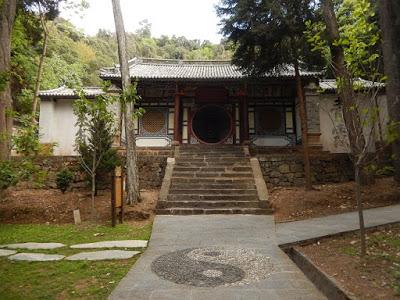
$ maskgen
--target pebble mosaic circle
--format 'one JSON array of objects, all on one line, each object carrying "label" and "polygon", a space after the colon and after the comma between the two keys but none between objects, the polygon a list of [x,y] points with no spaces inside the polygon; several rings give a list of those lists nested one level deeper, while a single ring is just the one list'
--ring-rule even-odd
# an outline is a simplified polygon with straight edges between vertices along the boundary
[{"label": "pebble mosaic circle", "polygon": [[232,250],[216,248],[191,248],[168,253],[159,257],[152,263],[151,267],[152,271],[162,278],[175,283],[201,287],[231,286],[247,284],[264,279],[273,271],[273,267],[270,262],[270,258],[256,253],[252,250],[244,249],[236,249]]}]

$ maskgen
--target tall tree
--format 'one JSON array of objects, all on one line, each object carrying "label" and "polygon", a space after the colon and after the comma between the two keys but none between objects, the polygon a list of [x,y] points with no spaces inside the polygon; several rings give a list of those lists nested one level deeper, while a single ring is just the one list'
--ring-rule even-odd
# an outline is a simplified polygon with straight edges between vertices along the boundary
[{"label": "tall tree", "polygon": [[303,33],[306,29],[305,20],[315,20],[315,0],[269,0],[263,1],[223,0],[217,11],[222,20],[223,27],[222,31],[229,40],[234,42],[237,47],[233,57],[233,62],[250,75],[262,75],[268,72],[273,72],[288,68],[288,66],[294,67],[297,96],[299,102],[302,133],[302,140],[304,156],[305,180],[305,186],[308,191],[312,189],[310,164],[307,121],[305,100],[301,75],[299,69],[301,64],[305,64],[309,67],[322,60],[309,50]]},{"label": "tall tree", "polygon": [[16,15],[18,11],[35,13],[35,10],[38,4],[45,11],[49,19],[54,19],[59,13],[59,7],[60,3],[67,0],[0,0],[0,137],[1,141],[0,146],[0,159],[9,159],[11,148],[11,138],[13,122],[12,116],[13,102],[11,93],[10,80],[11,43],[11,37],[14,25]]},{"label": "tall tree", "polygon": [[13,121],[11,116],[12,104],[12,100],[10,82],[9,80],[10,76],[11,50],[11,38],[17,7],[17,0],[1,0],[0,3],[0,160],[5,160],[9,158],[11,145],[11,137]]},{"label": "tall tree", "polygon": [[397,0],[380,0],[379,5],[380,23],[382,35],[382,43],[384,66],[385,75],[387,76],[386,92],[389,109],[388,110],[391,121],[398,138],[394,141],[393,146],[395,177],[396,181],[400,183],[400,2]]},{"label": "tall tree", "polygon": [[113,10],[117,37],[120,68],[122,82],[123,98],[121,107],[123,111],[123,115],[125,131],[126,149],[126,161],[127,165],[126,169],[127,175],[127,203],[132,204],[136,203],[140,200],[139,179],[137,164],[136,146],[134,124],[134,102],[136,94],[136,86],[132,84],[129,71],[126,37],[121,9],[119,0],[112,0]]},{"label": "tall tree", "polygon": [[[344,0],[341,6],[335,7],[333,0],[322,0],[321,9],[324,20],[325,38],[319,36],[313,41],[320,45],[325,43],[329,50],[330,58],[330,65],[335,75],[337,83],[339,96],[341,101],[342,113],[346,129],[348,144],[355,171],[355,196],[357,203],[360,228],[361,250],[361,256],[366,255],[366,242],[362,200],[361,193],[361,182],[366,176],[364,169],[368,161],[368,152],[373,140],[372,133],[365,134],[366,118],[362,116],[364,109],[355,92],[356,88],[354,77],[370,76],[373,81],[380,80],[376,64],[380,55],[372,51],[378,42],[377,25],[371,19],[374,14],[369,0]],[[338,7],[342,22],[339,26],[338,20]]]},{"label": "tall tree", "polygon": [[40,23],[42,27],[43,33],[43,41],[42,52],[39,59],[39,63],[37,73],[34,93],[32,101],[32,117],[34,121],[36,120],[36,116],[40,89],[42,79],[43,69],[44,60],[47,53],[48,39],[48,29],[46,23],[46,19],[45,14],[42,9],[40,2],[38,4]]}]

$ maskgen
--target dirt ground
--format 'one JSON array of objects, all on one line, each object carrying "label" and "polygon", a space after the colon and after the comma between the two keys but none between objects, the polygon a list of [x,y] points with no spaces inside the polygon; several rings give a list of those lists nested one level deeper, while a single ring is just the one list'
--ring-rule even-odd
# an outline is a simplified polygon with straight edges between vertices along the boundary
[{"label": "dirt ground", "polygon": [[[0,199],[0,223],[49,223],[60,224],[73,222],[72,210],[80,209],[82,221],[91,220],[91,205],[90,192],[76,191],[63,193],[53,189],[30,189],[22,187],[10,188]],[[347,183],[316,185],[314,191],[306,191],[301,187],[283,187],[270,189],[270,198],[275,209],[275,221],[280,222],[285,222],[357,210],[354,195],[354,182]],[[392,178],[377,179],[374,185],[363,188],[364,208],[377,207],[400,203],[400,187],[396,185]],[[126,206],[126,220],[139,221],[152,219],[154,215],[154,210],[158,197],[158,190],[145,190],[141,192],[143,201],[136,206]],[[110,190],[100,191],[96,198],[96,204],[98,220],[109,221],[111,213],[110,205],[111,201]]]},{"label": "dirt ground", "polygon": [[368,255],[362,259],[358,256],[359,250],[359,236],[354,233],[343,236],[324,239],[314,244],[295,248],[304,254],[324,272],[333,278],[339,286],[357,299],[400,299],[400,224],[398,224],[368,232],[367,238],[368,250]]},{"label": "dirt ground", "polygon": [[[275,221],[282,222],[292,221],[352,211],[357,210],[354,194],[354,182],[348,182],[346,183],[341,183],[317,185],[314,186],[315,190],[311,191],[305,191],[303,187],[282,187],[270,189],[270,197],[272,204],[275,209]],[[400,186],[396,184],[392,178],[379,178],[374,185],[364,187],[362,192],[364,208],[371,208],[384,206],[400,203]]]},{"label": "dirt ground", "polygon": [[[53,224],[74,223],[73,210],[78,209],[80,210],[82,221],[89,221],[93,219],[91,213],[91,201],[90,192],[75,191],[67,192],[63,195],[59,190],[51,189],[29,189],[13,188],[6,191],[5,195],[0,199],[0,223],[28,224],[47,223]],[[125,219],[132,222],[151,221],[154,215],[154,210],[158,196],[158,190],[141,190],[142,202],[134,206],[125,206]],[[97,213],[97,221],[107,221],[111,220],[111,192],[108,190],[99,191],[99,193],[95,200],[95,204]]]}]

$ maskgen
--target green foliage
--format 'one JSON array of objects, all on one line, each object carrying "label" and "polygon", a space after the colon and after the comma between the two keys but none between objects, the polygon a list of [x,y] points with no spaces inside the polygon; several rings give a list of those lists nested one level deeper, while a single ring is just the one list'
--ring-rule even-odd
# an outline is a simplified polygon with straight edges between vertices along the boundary
[{"label": "green foliage", "polygon": [[[346,66],[353,78],[362,78],[377,82],[382,82],[384,78],[379,69],[380,58],[379,39],[380,41],[379,29],[375,14],[376,9],[370,0],[341,0],[336,7],[337,22],[338,20],[340,38],[332,43],[336,46],[341,46],[344,50]],[[326,27],[322,21],[316,22],[309,20],[306,23],[305,35],[309,44],[311,45],[312,51],[321,53],[324,57],[328,65],[332,66],[331,55],[325,33]],[[357,89],[356,85],[353,89]]]},{"label": "green foliage", "polygon": [[[123,110],[125,106],[126,105],[136,105],[141,99],[140,95],[137,94],[137,81],[136,81],[130,86],[129,90],[123,92],[120,98],[121,106]],[[132,118],[138,118],[142,117],[145,112],[145,108],[140,107],[135,109],[133,113]]]},{"label": "green foliage", "polygon": [[305,0],[279,1],[280,0],[257,1],[223,0],[217,10],[220,17],[222,17],[222,32],[236,46],[233,59],[235,64],[239,65],[243,70],[255,75],[260,75],[266,72],[273,72],[299,61],[305,63],[309,69],[317,67],[320,63],[319,55],[312,53],[304,39],[303,34],[305,27],[304,23],[307,19],[315,21],[318,16],[315,12],[315,1]]},{"label": "green foliage", "polygon": [[[77,117],[77,126],[78,130],[76,135],[75,144],[76,149],[81,157],[80,163],[89,176],[95,176],[96,182],[100,175],[111,171],[115,166],[120,164],[116,150],[112,148],[113,141],[115,134],[115,116],[110,107],[118,98],[107,94],[98,96],[94,100],[86,99],[83,93],[80,91],[80,98],[74,102],[74,112]],[[91,183],[97,185],[94,181]]]},{"label": "green foliage", "polygon": [[[115,34],[101,29],[95,36],[87,36],[76,28],[69,21],[59,18],[46,22],[49,33],[47,54],[44,60],[44,66],[41,86],[42,90],[55,88],[64,85],[71,87],[79,87],[84,85],[93,86],[102,84],[98,74],[99,69],[118,63],[117,46]],[[37,15],[28,10],[19,12],[16,20],[12,38],[12,70],[11,74],[12,90],[16,110],[22,114],[31,112],[34,87],[40,54],[42,49],[42,29]],[[151,25],[147,22],[141,22],[142,27],[134,33],[127,33],[128,54],[132,59],[134,56],[145,57],[183,59],[230,59],[232,52],[232,45],[226,42],[216,45],[206,41],[202,43],[198,40],[189,40],[184,37],[170,37],[164,36],[157,38],[151,37]],[[0,89],[9,77],[0,75]]]},{"label": "green foliage", "polygon": [[74,175],[71,171],[65,168],[64,168],[56,174],[56,184],[58,189],[63,193],[65,193],[70,186],[73,181]]},{"label": "green foliage", "polygon": [[9,74],[6,72],[0,72],[0,92],[4,90],[8,81],[9,81]]},{"label": "green foliage", "polygon": [[0,161],[0,193],[2,189],[3,190],[7,189],[8,187],[13,186],[18,183],[19,177],[18,171],[15,167],[15,163],[12,161]]},{"label": "green foliage", "polygon": [[40,148],[39,138],[38,131],[38,126],[32,119],[32,115],[29,114],[25,115],[17,115],[16,120],[19,124],[17,131],[12,138],[13,147],[17,153],[22,155],[27,158],[32,158],[36,157],[39,152]]},{"label": "green foliage", "polygon": [[31,159],[21,158],[21,159],[6,161],[0,161],[0,191],[15,185],[19,182],[24,181],[31,182],[34,187],[39,187],[43,186],[47,178],[47,172],[43,170],[37,165],[33,163]]}]

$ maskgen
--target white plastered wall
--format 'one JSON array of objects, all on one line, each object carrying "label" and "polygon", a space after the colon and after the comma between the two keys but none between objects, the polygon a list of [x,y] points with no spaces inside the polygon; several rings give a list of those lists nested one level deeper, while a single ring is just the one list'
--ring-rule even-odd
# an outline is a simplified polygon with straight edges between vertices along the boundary
[{"label": "white plastered wall", "polygon": [[[320,121],[321,135],[320,140],[324,151],[328,151],[334,153],[348,153],[349,151],[348,146],[347,148],[348,142],[343,137],[345,134],[345,129],[340,107],[335,102],[339,97],[335,94],[322,94],[320,97]],[[377,98],[380,122],[377,121],[375,125],[375,130],[372,134],[374,135],[375,139],[379,138],[380,131],[379,128],[379,123],[380,125],[382,134],[385,136],[386,126],[388,119],[386,95],[382,95]],[[364,133],[367,138],[369,138],[370,130],[369,124],[364,129]],[[335,138],[335,131],[337,130],[341,131],[341,138]],[[371,151],[375,150],[373,144],[370,149]],[[365,108],[370,109],[369,105],[365,105]]]},{"label": "white plastered wall", "polygon": [[73,100],[69,99],[56,99],[58,100],[41,101],[40,110],[39,132],[40,136],[40,143],[53,143],[57,146],[54,147],[54,155],[61,156],[77,155],[74,149],[75,139],[75,135],[77,130],[75,125],[76,121],[72,106]]}]

